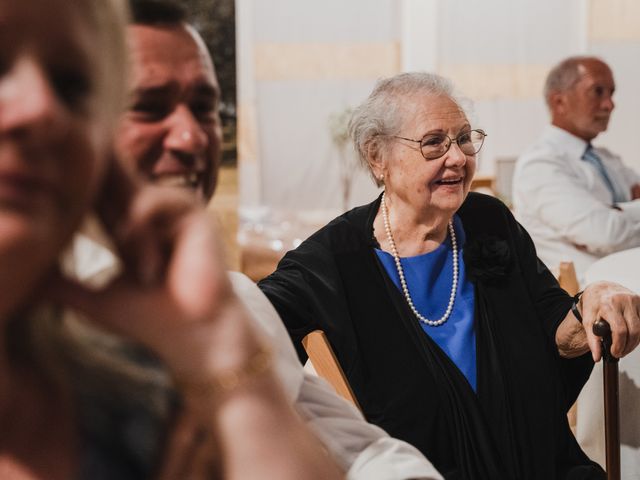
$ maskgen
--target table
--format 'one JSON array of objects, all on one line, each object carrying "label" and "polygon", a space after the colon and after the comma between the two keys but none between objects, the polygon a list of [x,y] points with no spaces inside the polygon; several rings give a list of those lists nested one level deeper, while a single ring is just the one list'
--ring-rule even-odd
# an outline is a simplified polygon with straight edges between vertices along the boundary
[{"label": "table", "polygon": [[[619,361],[621,459],[621,475],[623,479],[640,480],[640,349],[637,349]],[[602,368],[600,363],[595,366],[591,376],[579,396],[577,411],[576,437],[588,456],[604,466],[605,462]],[[640,294],[640,248],[634,248],[609,255],[593,263],[585,273],[586,284],[600,280],[615,281]]]},{"label": "table", "polygon": [[605,280],[619,283],[640,294],[640,247],[614,253],[600,259],[592,264],[585,273],[585,277],[587,284],[600,280]]}]

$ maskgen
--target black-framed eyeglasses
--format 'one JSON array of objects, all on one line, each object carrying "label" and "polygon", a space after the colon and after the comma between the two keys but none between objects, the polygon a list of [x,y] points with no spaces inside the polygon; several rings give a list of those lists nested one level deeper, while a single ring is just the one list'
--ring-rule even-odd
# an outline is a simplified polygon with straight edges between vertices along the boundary
[{"label": "black-framed eyeglasses", "polygon": [[441,157],[447,153],[450,148],[452,143],[456,143],[462,152],[466,155],[474,155],[479,152],[487,135],[483,130],[479,129],[461,132],[457,137],[452,138],[445,134],[439,133],[427,134],[421,140],[417,140],[395,135],[389,135],[392,137],[420,144],[420,152],[426,160],[433,160]]}]

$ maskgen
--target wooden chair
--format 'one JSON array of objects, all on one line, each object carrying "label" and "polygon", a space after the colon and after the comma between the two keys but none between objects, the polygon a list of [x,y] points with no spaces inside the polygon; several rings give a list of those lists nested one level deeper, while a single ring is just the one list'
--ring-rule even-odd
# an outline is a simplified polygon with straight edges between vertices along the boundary
[{"label": "wooden chair", "polygon": [[517,160],[517,156],[497,156],[494,161],[495,181],[493,189],[496,193],[496,196],[502,200],[505,204],[511,208],[513,204],[512,199],[512,186],[515,167]]},{"label": "wooden chair", "polygon": [[491,175],[475,175],[471,182],[470,190],[474,191],[477,190],[484,190],[491,194],[495,196],[495,177]]},{"label": "wooden chair", "polygon": [[567,261],[565,262],[561,262],[559,266],[557,278],[560,285],[569,295],[574,296],[579,290],[579,284],[575,270],[573,262]]},{"label": "wooden chair", "polygon": [[356,398],[326,336],[322,330],[315,330],[307,335],[302,342],[305,349],[318,375],[328,381],[333,387],[338,394],[353,404],[360,410],[360,407]]},{"label": "wooden chair", "polygon": [[[566,261],[564,262],[560,262],[557,273],[557,278],[561,288],[563,288],[569,295],[574,296],[579,290],[579,284],[573,262]],[[574,403],[569,410],[567,415],[568,415],[569,424],[571,429],[574,434],[576,433],[577,413],[577,403]]]}]

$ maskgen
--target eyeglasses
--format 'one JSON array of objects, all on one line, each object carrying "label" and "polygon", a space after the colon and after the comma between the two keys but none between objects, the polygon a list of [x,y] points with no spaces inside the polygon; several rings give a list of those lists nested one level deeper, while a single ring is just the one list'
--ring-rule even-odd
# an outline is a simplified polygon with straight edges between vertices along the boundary
[{"label": "eyeglasses", "polygon": [[453,138],[441,133],[425,135],[421,140],[416,140],[404,137],[393,135],[389,135],[392,137],[420,144],[420,149],[423,156],[427,160],[433,160],[441,157],[447,153],[453,143],[456,143],[462,152],[466,155],[474,155],[479,152],[487,135],[484,131],[480,129],[461,132],[457,137]]}]

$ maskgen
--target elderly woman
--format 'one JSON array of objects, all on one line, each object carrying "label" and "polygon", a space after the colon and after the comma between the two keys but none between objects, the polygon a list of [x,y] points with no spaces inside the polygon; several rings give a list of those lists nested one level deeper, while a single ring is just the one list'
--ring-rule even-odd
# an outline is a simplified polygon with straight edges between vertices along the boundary
[{"label": "elderly woman", "polygon": [[538,260],[531,239],[499,200],[468,191],[476,168],[476,156],[486,137],[485,132],[472,126],[446,79],[431,74],[406,73],[381,81],[352,117],[350,129],[357,151],[383,192],[373,203],[352,210],[332,221],[284,257],[275,272],[259,284],[281,315],[295,343],[315,328],[326,332],[367,419],[419,448],[447,479],[573,479],[604,478],[604,472],[581,452],[568,426],[566,413],[600,355],[598,340],[590,331],[596,317],[602,315],[611,323],[614,334],[613,354],[620,357],[637,345],[640,298],[613,283],[587,286],[576,307],[584,319],[582,326],[570,311],[575,300],[563,291],[547,268]]},{"label": "elderly woman", "polygon": [[[0,476],[3,480],[64,479],[223,478],[340,478],[340,473],[289,407],[272,371],[270,351],[256,335],[230,285],[216,249],[216,238],[203,212],[191,207],[192,200],[170,192],[140,191],[119,172],[110,152],[114,122],[123,108],[125,50],[123,30],[126,14],[119,0],[0,0],[0,268]],[[91,291],[60,277],[55,264],[85,214],[93,207],[100,213],[123,257],[123,275],[104,291]],[[85,312],[93,323],[70,319],[48,301],[63,302]]]}]

